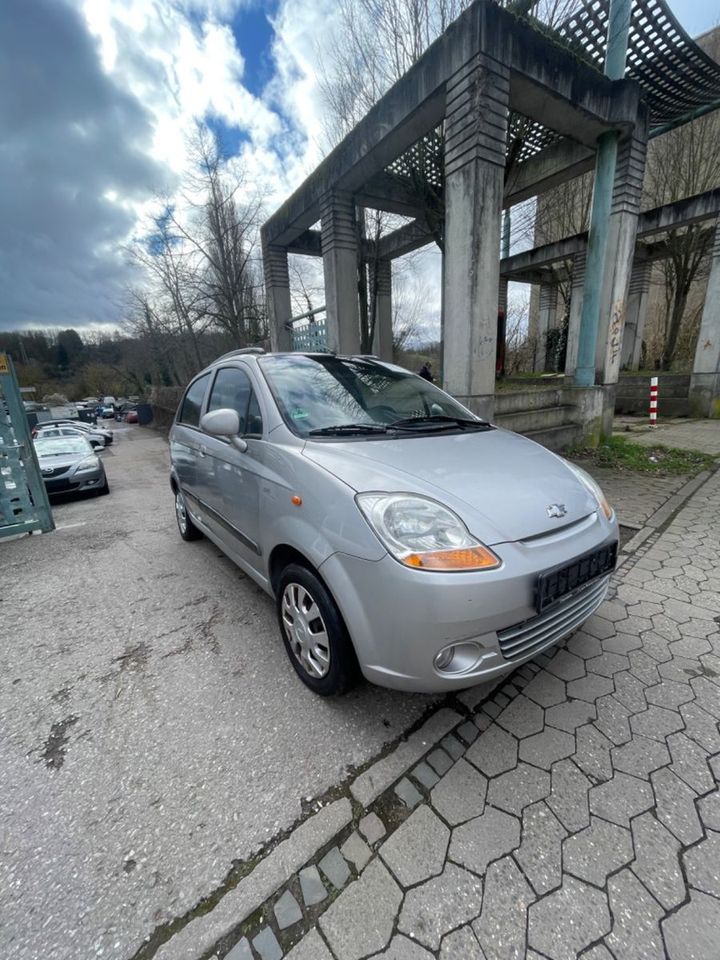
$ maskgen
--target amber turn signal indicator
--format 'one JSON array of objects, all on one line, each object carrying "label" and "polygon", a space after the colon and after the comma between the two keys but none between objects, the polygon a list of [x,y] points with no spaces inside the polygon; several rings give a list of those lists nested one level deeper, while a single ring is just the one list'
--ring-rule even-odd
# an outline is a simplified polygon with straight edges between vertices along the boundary
[{"label": "amber turn signal indicator", "polygon": [[301,506],[303,502],[301,497],[298,495],[292,495],[291,500],[292,504],[296,506]]},{"label": "amber turn signal indicator", "polygon": [[491,569],[500,566],[501,561],[488,547],[478,546],[471,548],[434,551],[419,553],[412,553],[403,558],[402,562],[408,566],[419,569],[455,571],[483,569]]}]

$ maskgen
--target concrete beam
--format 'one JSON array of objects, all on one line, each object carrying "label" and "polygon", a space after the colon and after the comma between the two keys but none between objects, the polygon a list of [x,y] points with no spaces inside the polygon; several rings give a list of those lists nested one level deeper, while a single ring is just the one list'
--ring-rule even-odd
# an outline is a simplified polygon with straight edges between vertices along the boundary
[{"label": "concrete beam", "polygon": [[516,275],[531,271],[537,271],[548,267],[561,260],[571,260],[576,254],[584,252],[587,242],[587,231],[579,234],[517,254],[502,260],[500,266],[501,276],[516,280]]},{"label": "concrete beam", "polygon": [[362,206],[410,217],[416,218],[424,216],[424,208],[418,196],[403,179],[383,171],[371,177],[355,195],[356,203]]},{"label": "concrete beam", "polygon": [[[640,214],[638,219],[637,240],[643,239],[672,228],[677,228],[708,220],[714,220],[720,213],[720,188],[711,191],[658,207]],[[585,249],[587,242],[587,231],[506,258],[501,261],[501,276],[526,282],[537,282],[538,271],[562,260],[570,259],[577,253]],[[648,259],[661,259],[665,254],[664,247],[660,245],[642,244],[642,254]]]},{"label": "concrete beam", "polygon": [[309,229],[300,234],[295,240],[286,247],[288,253],[309,256],[318,257],[322,256],[321,235],[321,231]]},{"label": "concrete beam", "polygon": [[568,139],[566,139],[544,149],[533,157],[513,167],[506,180],[504,191],[504,206],[508,207],[545,192],[556,186],[593,169],[595,153],[594,149]]},{"label": "concrete beam", "polygon": [[[403,226],[381,238],[377,246],[377,255],[380,259],[391,260],[420,248],[433,242],[433,236],[426,224],[419,220]],[[370,255],[374,255],[373,244],[369,244]]]},{"label": "concrete beam", "polygon": [[713,190],[658,207],[652,210],[643,212],[640,216],[638,226],[638,237],[646,237],[666,230],[671,227],[678,228],[702,221],[716,218],[720,213],[720,187]]}]

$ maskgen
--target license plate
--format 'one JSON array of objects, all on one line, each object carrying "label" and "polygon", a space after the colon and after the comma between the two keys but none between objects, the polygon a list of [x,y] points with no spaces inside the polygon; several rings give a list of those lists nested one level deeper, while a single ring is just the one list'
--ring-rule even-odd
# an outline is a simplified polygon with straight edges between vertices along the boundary
[{"label": "license plate", "polygon": [[616,564],[618,544],[614,542],[595,551],[577,558],[570,563],[546,572],[538,577],[536,591],[536,608],[538,613],[542,613],[563,597],[573,592],[589,582],[614,570]]}]

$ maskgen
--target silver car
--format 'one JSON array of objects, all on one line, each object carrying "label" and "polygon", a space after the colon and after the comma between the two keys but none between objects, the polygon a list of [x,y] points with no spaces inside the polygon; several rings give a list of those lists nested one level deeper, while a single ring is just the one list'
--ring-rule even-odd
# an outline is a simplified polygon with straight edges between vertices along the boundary
[{"label": "silver car", "polygon": [[96,455],[90,443],[81,436],[61,436],[40,436],[34,440],[34,445],[45,486],[49,495],[88,492],[94,491],[99,495],[109,494],[110,490],[103,463]]},{"label": "silver car", "polygon": [[94,449],[101,448],[106,445],[106,441],[100,432],[92,431],[86,431],[73,425],[63,424],[38,424],[33,432],[36,438],[67,437],[72,437],[85,439]]},{"label": "silver car", "polygon": [[405,690],[439,691],[465,687],[503,674],[574,632],[602,602],[617,558],[617,521],[600,488],[588,474],[532,441],[482,421],[433,384],[399,367],[370,358],[238,351],[221,357],[189,383],[171,431],[171,482],[180,534],[187,541],[205,534],[275,600],[280,629],[291,663],[306,685],[323,696],[347,690],[360,673],[376,684]]}]

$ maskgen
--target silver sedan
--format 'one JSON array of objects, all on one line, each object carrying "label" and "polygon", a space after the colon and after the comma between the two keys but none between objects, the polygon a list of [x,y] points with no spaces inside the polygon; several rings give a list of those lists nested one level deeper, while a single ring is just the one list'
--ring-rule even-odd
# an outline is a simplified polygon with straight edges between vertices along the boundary
[{"label": "silver sedan", "polygon": [[67,436],[41,436],[34,440],[34,445],[45,486],[49,495],[88,492],[93,491],[100,495],[108,494],[110,490],[103,463],[97,456],[89,442],[80,436],[75,437]]},{"label": "silver sedan", "polygon": [[325,696],[347,690],[359,674],[380,685],[406,690],[435,691],[463,688],[502,674],[573,633],[603,601],[616,560],[618,536],[617,519],[599,487],[588,474],[532,441],[479,419],[436,386],[398,367],[369,358],[239,351],[221,358],[197,376],[188,387],[171,430],[171,479],[179,531],[186,541],[205,534],[275,599],[281,635],[297,675],[314,691]]}]

